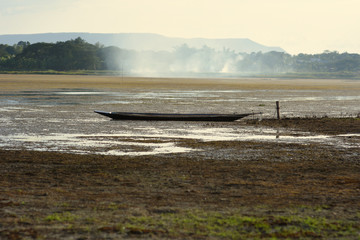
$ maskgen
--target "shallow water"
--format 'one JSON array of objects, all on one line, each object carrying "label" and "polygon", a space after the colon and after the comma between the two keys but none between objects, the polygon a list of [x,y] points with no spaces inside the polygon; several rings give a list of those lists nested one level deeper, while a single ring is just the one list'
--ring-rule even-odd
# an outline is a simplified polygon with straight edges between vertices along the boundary
[{"label": "shallow water", "polygon": [[282,116],[294,117],[315,116],[355,116],[360,113],[360,95],[357,91],[347,90],[215,90],[152,90],[148,92],[141,89],[131,89],[112,91],[107,91],[96,89],[55,89],[47,91],[38,91],[0,92],[0,147],[11,149],[28,149],[82,153],[91,153],[117,155],[137,155],[179,153],[197,151],[201,149],[187,148],[178,146],[177,141],[184,139],[190,139],[198,141],[260,141],[287,142],[303,144],[314,142],[349,148],[360,146],[357,142],[347,140],[349,136],[328,136],[299,132],[290,132],[284,129],[256,128],[237,123],[171,122],[125,121],[112,121],[93,112],[95,110],[111,111],[193,113],[229,113],[260,112],[264,113],[254,118],[275,117],[275,101],[280,101]]}]

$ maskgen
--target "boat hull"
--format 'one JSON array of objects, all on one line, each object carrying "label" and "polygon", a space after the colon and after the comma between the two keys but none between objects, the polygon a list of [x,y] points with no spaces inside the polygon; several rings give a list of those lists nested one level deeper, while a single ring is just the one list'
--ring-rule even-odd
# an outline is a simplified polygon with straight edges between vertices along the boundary
[{"label": "boat hull", "polygon": [[179,114],[157,113],[143,113],[121,112],[110,112],[96,111],[94,112],[110,118],[114,120],[132,120],[155,121],[208,121],[229,122],[234,121],[254,114],[255,113],[233,114]]}]

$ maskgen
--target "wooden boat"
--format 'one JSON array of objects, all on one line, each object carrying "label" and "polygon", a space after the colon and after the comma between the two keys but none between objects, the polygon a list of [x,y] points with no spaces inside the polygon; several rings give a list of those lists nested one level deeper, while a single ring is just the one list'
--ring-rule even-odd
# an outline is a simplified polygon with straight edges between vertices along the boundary
[{"label": "wooden boat", "polygon": [[94,112],[105,116],[113,119],[114,120],[136,120],[159,121],[208,121],[227,122],[234,121],[251,115],[258,114],[258,113],[231,114],[187,114],[165,113],[145,113],[123,112],[114,112],[94,111]]}]

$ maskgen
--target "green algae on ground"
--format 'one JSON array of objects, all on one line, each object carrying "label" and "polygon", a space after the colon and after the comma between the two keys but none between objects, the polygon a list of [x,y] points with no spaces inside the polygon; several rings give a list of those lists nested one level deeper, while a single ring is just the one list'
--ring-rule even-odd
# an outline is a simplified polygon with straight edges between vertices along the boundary
[{"label": "green algae on ground", "polygon": [[306,238],[319,237],[321,238],[355,236],[360,233],[360,224],[356,221],[351,221],[333,220],[320,217],[304,216],[279,216],[275,215],[255,216],[248,216],[237,213],[230,213],[206,211],[190,211],[182,213],[167,213],[155,216],[148,216],[132,217],[128,219],[124,225],[126,229],[138,229],[144,231],[145,229],[149,232],[163,231],[174,237],[189,236],[195,235],[199,237],[218,237],[230,239],[257,238]]},{"label": "green algae on ground", "polygon": [[54,213],[47,216],[45,218],[46,221],[55,222],[74,222],[78,217],[75,215],[69,212],[63,212],[59,213]]}]

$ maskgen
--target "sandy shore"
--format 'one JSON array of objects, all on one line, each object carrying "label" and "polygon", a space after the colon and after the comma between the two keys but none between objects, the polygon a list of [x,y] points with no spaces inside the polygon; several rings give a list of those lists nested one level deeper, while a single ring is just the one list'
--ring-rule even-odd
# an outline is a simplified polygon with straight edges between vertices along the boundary
[{"label": "sandy shore", "polygon": [[64,75],[14,75],[0,74],[0,89],[4,91],[25,90],[34,90],[60,88],[87,88],[110,89],[135,88],[160,89],[201,89],[205,87],[208,89],[272,89],[349,89],[355,90],[360,88],[360,81],[356,80],[337,80],[319,79],[315,80],[311,79],[263,79],[255,78],[251,79],[247,78],[231,79],[177,78],[150,78],[128,77],[104,76],[80,76],[76,75],[72,76]]}]

